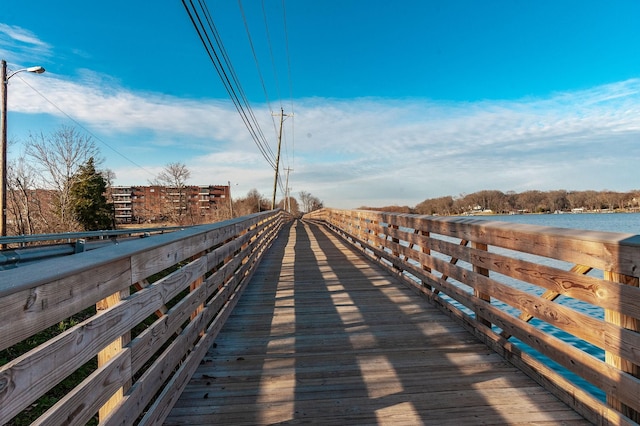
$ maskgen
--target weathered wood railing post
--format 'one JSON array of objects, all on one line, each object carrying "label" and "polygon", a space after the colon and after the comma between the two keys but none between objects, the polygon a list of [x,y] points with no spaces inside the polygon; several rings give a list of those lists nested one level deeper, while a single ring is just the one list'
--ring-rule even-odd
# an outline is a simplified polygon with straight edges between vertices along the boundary
[{"label": "weathered wood railing post", "polygon": [[[38,424],[85,424],[98,415],[101,424],[133,424],[140,418],[140,424],[160,424],[231,312],[248,277],[254,270],[262,252],[268,248],[283,224],[278,212],[265,212],[230,221],[191,228],[87,252],[43,261],[36,267],[26,266],[1,272],[0,283],[0,359],[0,424],[24,423],[27,419]],[[72,316],[83,319],[64,330],[58,330],[57,324]],[[44,397],[47,392],[66,393],[54,403]],[[31,338],[41,333],[48,338],[43,342]],[[155,279],[162,271],[170,271],[168,275]],[[12,348],[20,344],[25,347],[14,352]]]},{"label": "weathered wood railing post", "polygon": [[[397,273],[401,275],[402,274],[402,270],[400,267],[399,263],[395,263],[391,266]],[[399,229],[399,225],[389,223],[388,226],[390,233],[394,231]],[[399,244],[400,242],[399,238],[389,235],[390,241],[395,244]],[[393,258],[398,258],[400,257],[400,253],[397,249],[393,249],[391,254],[395,257]]]},{"label": "weathered wood railing post", "polygon": [[[358,214],[357,219],[357,223],[353,223],[353,219],[349,226],[351,227],[351,233],[357,238],[363,241],[368,241],[368,236],[365,230],[366,226],[366,219],[362,218],[362,216]],[[342,223],[341,226],[345,229],[349,229],[345,227],[346,223]]]},{"label": "weathered wood railing post", "polygon": [[[130,330],[122,336],[111,343],[98,353],[97,359],[99,368],[104,366],[115,356],[130,342],[131,338]],[[127,391],[131,384],[129,381],[125,386],[118,389],[113,395],[99,410],[99,419],[105,419],[124,397],[124,393]],[[116,305],[131,294],[128,288],[111,295],[96,304],[96,311],[99,312],[110,308]]]},{"label": "weathered wood railing post", "polygon": [[[453,317],[474,328],[473,332],[590,421],[596,424],[631,424],[628,419],[640,423],[640,364],[638,353],[640,346],[640,286],[637,272],[640,259],[640,236],[613,233],[553,228],[531,225],[480,221],[466,218],[435,218],[386,212],[330,210],[323,213],[328,225],[392,273],[403,271],[404,282],[418,290]],[[560,373],[521,349],[522,344],[560,364]],[[580,346],[545,328],[544,323],[576,338]],[[591,386],[607,395],[607,401],[595,394]],[[587,384],[573,380],[574,376],[586,380]],[[588,274],[592,269],[605,275]],[[513,335],[520,341],[506,341]],[[604,357],[592,355],[602,350]],[[502,329],[499,335],[491,327]],[[604,317],[593,314],[604,311]]]},{"label": "weathered wood railing post", "polygon": [[[255,235],[249,239],[240,246],[240,251],[243,251],[249,247],[254,239],[258,238],[259,234],[260,233],[256,233],[256,235]],[[260,226],[260,222],[250,227],[249,228],[239,232],[239,237],[241,237],[253,231]],[[249,260],[249,258],[252,254],[253,253],[249,253],[244,259],[242,259],[241,263],[242,265],[246,264]]]},{"label": "weathered wood railing post", "polygon": [[[491,299],[490,295],[482,292],[475,288],[474,291],[474,296],[479,299],[490,303]],[[489,270],[486,268],[478,266],[474,263],[473,270],[478,274],[484,276],[489,276]],[[485,318],[476,310],[476,320],[480,323],[490,328],[492,323]],[[472,241],[471,246],[474,249],[478,250],[487,251],[488,249],[487,244]]]},{"label": "weathered wood railing post", "polygon": [[[427,247],[423,244],[414,244],[412,248],[419,248],[421,253],[429,255],[431,254],[431,250]],[[414,229],[414,234],[422,236],[424,239],[423,241],[429,240],[430,236],[430,232],[422,230]],[[426,281],[422,279],[421,283],[424,288],[430,291],[433,291],[433,287]],[[431,268],[426,265],[421,264],[422,270],[428,273],[431,273]]]},{"label": "weathered wood railing post", "polygon": [[[190,284],[189,291],[192,292],[196,291],[204,282],[204,276],[199,276]],[[200,304],[192,313],[190,316],[190,321],[196,319],[198,315],[204,308],[204,304]],[[191,257],[190,261],[195,261],[203,255],[205,254],[204,251],[203,253],[199,253]],[[204,336],[204,330],[200,331],[200,336]]]},{"label": "weathered wood railing post", "polygon": [[[616,335],[611,339],[605,339],[605,361],[616,368],[634,376],[640,378],[640,366],[637,365],[607,350],[611,345],[610,340],[615,341],[620,340]],[[605,321],[633,331],[640,332],[640,321],[637,319],[620,313],[620,312],[606,309],[605,312]],[[607,403],[613,408],[621,412],[628,417],[636,422],[640,422],[640,412],[629,407],[614,396],[607,394]],[[604,275],[605,280],[636,287],[639,287],[640,282],[639,278],[625,275],[605,270]]]}]

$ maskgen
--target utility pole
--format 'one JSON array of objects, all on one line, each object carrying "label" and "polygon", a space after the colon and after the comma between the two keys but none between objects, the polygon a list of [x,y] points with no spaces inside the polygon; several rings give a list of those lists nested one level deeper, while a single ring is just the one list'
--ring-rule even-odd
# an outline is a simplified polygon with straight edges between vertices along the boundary
[{"label": "utility pole", "polygon": [[[42,66],[36,66],[17,70],[8,75],[7,70],[7,64],[4,59],[0,61],[0,96],[1,100],[0,121],[0,195],[0,238],[7,235],[7,140],[7,87],[9,79],[16,74],[25,71],[40,74],[46,71]],[[4,245],[0,245],[0,249],[5,249]]]},{"label": "utility pole", "polygon": [[[7,68],[6,60],[2,60],[0,66],[0,98],[1,96],[0,127],[1,148],[0,157],[0,208],[1,212],[0,225],[0,237],[7,235],[6,225],[7,191],[7,135]],[[0,249],[4,249],[4,245],[0,245]]]},{"label": "utility pole", "polygon": [[230,218],[233,218],[233,207],[231,193],[231,184],[229,180],[228,182],[228,186],[229,204],[230,214]]},{"label": "utility pole", "polygon": [[272,207],[271,205],[272,210],[275,209],[276,199],[277,186],[279,170],[279,163],[281,147],[282,134],[284,118],[288,116],[292,116],[292,114],[284,114],[283,110],[281,107],[280,120],[280,126],[278,140],[278,147],[277,151],[275,173],[274,184],[272,200]]},{"label": "utility pole", "polygon": [[285,168],[286,172],[287,172],[286,176],[285,195],[285,200],[286,202],[285,207],[289,213],[291,212],[290,201],[289,189],[290,189],[288,185],[289,177],[289,173],[294,170],[290,168]]}]

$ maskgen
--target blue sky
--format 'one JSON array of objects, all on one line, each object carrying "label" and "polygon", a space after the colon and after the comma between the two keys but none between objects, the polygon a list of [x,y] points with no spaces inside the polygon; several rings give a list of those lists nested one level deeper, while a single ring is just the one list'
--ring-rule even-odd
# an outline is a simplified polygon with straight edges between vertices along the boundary
[{"label": "blue sky", "polygon": [[[521,192],[529,189],[610,190],[625,191],[640,188],[640,1],[469,1],[243,0],[241,4],[255,52],[256,63],[238,1],[207,1],[209,11],[258,122],[274,153],[276,149],[278,111],[294,115],[285,120],[281,168],[292,168],[289,185],[294,196],[301,191],[311,192],[333,208],[415,204],[427,198],[469,193],[484,189]],[[234,107],[202,45],[181,1],[121,1],[102,2],[33,0],[4,2],[0,16],[0,54],[13,70],[34,65],[45,66],[46,74],[19,73],[9,82],[9,157],[17,158],[30,134],[53,132],[62,125],[73,126],[95,138],[105,159],[102,165],[116,172],[116,185],[147,184],[168,162],[184,162],[192,172],[191,184],[232,183],[234,194],[243,195],[254,187],[270,199],[274,171],[260,153]]]}]

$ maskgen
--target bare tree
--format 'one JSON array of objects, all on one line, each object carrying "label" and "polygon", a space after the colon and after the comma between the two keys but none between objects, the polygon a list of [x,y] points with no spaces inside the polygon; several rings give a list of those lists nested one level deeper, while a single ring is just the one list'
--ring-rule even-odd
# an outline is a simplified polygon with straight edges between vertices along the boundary
[{"label": "bare tree", "polygon": [[[452,208],[448,201],[449,197],[427,199],[416,205],[414,212],[419,213],[458,214],[477,209],[489,208],[496,213],[503,213],[516,210],[524,212],[537,213],[561,212],[572,210],[598,211],[602,209],[617,210],[633,210],[640,206],[640,191],[634,191],[623,193],[608,190],[600,191],[589,190],[581,191],[569,191],[561,189],[544,192],[539,190],[530,190],[519,193],[510,191],[503,195],[500,191],[481,191],[454,198]],[[447,200],[446,204],[442,204],[442,200]]]},{"label": "bare tree", "polygon": [[416,205],[415,209],[416,213],[421,214],[430,214],[428,215],[437,214],[449,214],[453,211],[454,201],[453,196],[446,196],[426,200]]},{"label": "bare tree", "polygon": [[292,215],[297,216],[300,214],[298,201],[297,201],[295,197],[291,197],[285,198],[283,199],[279,202],[277,207],[282,209],[285,210],[289,210],[289,211]]},{"label": "bare tree", "polygon": [[246,196],[242,198],[236,198],[233,203],[234,213],[235,211],[236,216],[242,216],[270,209],[270,204],[268,208],[267,206],[268,200],[262,196],[257,189],[253,188],[254,189],[249,190]]},{"label": "bare tree", "polygon": [[191,175],[191,173],[185,164],[177,162],[166,164],[164,169],[160,172],[155,180],[151,184],[164,186],[167,189],[165,201],[165,214],[175,223],[182,225],[189,214],[189,207],[187,189],[187,182]]},{"label": "bare tree", "polygon": [[55,191],[55,221],[52,220],[50,232],[61,232],[79,229],[78,225],[74,219],[70,204],[70,191],[74,178],[81,166],[87,162],[92,156],[97,164],[101,162],[99,149],[91,137],[80,133],[73,127],[63,126],[49,135],[39,134],[31,134],[26,145],[26,155],[32,159],[45,187]]},{"label": "bare tree", "polygon": [[569,202],[567,198],[567,190],[553,190],[547,192],[547,212],[556,212],[565,211],[569,210]]},{"label": "bare tree", "polygon": [[102,170],[98,173],[102,176],[106,183],[108,188],[112,187],[113,185],[114,180],[116,179],[116,175],[114,171],[110,169],[106,169]]},{"label": "bare tree", "polygon": [[310,202],[310,200],[312,196],[311,194],[305,191],[300,191],[299,196],[302,207],[303,212],[305,213],[309,212]]},{"label": "bare tree", "polygon": [[320,199],[305,191],[301,191],[299,194],[302,207],[303,211],[306,213],[323,208],[323,203]]},{"label": "bare tree", "polygon": [[8,198],[7,207],[9,221],[10,235],[28,235],[37,233],[42,230],[38,225],[39,221],[37,217],[41,210],[39,204],[40,200],[36,195],[36,171],[22,156],[8,164],[7,175]]}]

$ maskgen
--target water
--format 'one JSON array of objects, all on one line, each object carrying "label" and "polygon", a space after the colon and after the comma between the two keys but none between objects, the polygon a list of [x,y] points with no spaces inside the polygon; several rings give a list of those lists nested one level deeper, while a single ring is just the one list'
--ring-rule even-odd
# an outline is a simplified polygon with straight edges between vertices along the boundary
[{"label": "water", "polygon": [[627,233],[636,235],[640,234],[640,213],[613,213],[607,214],[585,213],[579,214],[538,214],[516,215],[476,216],[473,218],[482,219],[544,226],[601,231]]},{"label": "water", "polygon": [[[473,219],[478,219],[563,228],[579,229],[622,233],[635,235],[640,234],[640,213],[593,214],[587,213],[577,214],[506,215],[477,216]],[[577,385],[597,397],[604,400],[606,396],[602,391],[580,377],[572,373],[550,359],[534,350],[521,341],[512,337],[511,341],[529,354],[539,359]],[[566,342],[600,360],[604,360],[604,353],[602,349],[580,339],[543,321],[534,318],[530,323],[545,332]],[[604,319],[604,309],[569,297],[561,296],[555,302],[600,320]],[[545,290],[495,273],[491,273],[492,278],[519,289],[540,295]],[[565,262],[517,253],[516,257],[544,264],[566,270],[572,266]],[[497,307],[517,316],[518,312],[510,306],[492,298],[492,304]],[[468,309],[445,296],[453,304],[469,314],[474,315]],[[489,251],[510,255],[508,250],[492,247]],[[595,270],[588,275],[603,279],[603,271]],[[494,326],[494,331],[501,331]],[[471,268],[471,264],[463,267]],[[433,252],[432,255],[439,256]],[[463,266],[460,262],[458,266]]]}]

